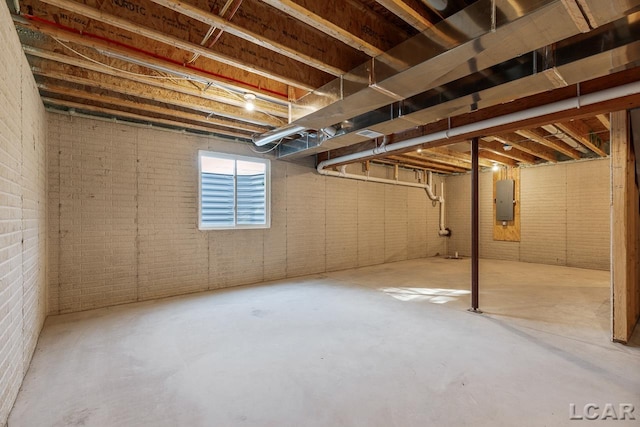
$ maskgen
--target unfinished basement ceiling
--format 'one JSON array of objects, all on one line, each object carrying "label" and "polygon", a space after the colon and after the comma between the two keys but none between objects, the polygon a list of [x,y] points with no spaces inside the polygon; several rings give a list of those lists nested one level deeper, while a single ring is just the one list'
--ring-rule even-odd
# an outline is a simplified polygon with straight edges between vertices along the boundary
[{"label": "unfinished basement ceiling", "polygon": [[[266,140],[265,150],[278,145],[278,157],[292,159],[318,154],[320,160],[396,142],[513,111],[528,108],[640,80],[640,0],[345,0],[338,3],[309,0],[6,0],[44,102],[48,109],[218,135],[249,143],[268,134],[283,136]],[[513,166],[607,156],[609,152],[608,111],[640,105],[637,93],[616,103],[604,103],[571,115],[559,115],[513,127],[494,129],[480,140],[481,165]],[[373,156],[367,160],[456,174],[470,169],[470,157],[464,136]],[[254,111],[246,110],[247,96],[253,98]]]}]

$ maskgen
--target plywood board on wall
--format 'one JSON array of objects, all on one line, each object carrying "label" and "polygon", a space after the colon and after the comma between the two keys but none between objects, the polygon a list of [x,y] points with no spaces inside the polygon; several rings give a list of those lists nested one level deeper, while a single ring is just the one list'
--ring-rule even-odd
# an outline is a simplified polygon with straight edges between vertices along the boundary
[{"label": "plywood board on wall", "polygon": [[[504,241],[519,242],[521,237],[520,208],[520,168],[501,168],[497,171],[493,172],[493,239],[497,241]],[[512,221],[500,221],[496,220],[496,199],[497,195],[496,190],[497,181],[506,179],[510,179],[514,181],[514,198],[515,202],[514,209],[514,216]]]}]

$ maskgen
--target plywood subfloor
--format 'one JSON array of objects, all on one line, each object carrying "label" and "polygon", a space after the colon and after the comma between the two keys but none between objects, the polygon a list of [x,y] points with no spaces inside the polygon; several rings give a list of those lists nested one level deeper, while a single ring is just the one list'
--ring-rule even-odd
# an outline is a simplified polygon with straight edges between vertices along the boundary
[{"label": "plywood subfloor", "polygon": [[511,262],[483,260],[481,264],[481,315],[467,313],[469,261],[429,258],[181,297],[48,318],[30,369],[9,420],[9,426],[364,426],[541,426],[580,425],[569,420],[569,405],[634,403],[640,412],[640,348],[609,343],[609,272]]}]

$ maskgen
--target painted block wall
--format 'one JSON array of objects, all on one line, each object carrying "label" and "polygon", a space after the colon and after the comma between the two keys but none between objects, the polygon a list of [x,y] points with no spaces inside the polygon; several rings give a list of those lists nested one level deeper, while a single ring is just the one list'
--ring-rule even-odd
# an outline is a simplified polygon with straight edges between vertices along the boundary
[{"label": "painted block wall", "polygon": [[[480,173],[480,257],[605,270],[610,269],[610,159],[594,160],[521,168],[521,242],[493,241],[492,220],[493,211],[492,172]],[[462,255],[470,256],[470,175],[446,177],[447,192],[456,196],[447,198],[447,213],[453,233],[449,245],[449,252],[457,251]]]},{"label": "painted block wall", "polygon": [[[49,217],[49,259],[52,264],[48,278],[49,294],[48,313],[65,313],[143,300],[382,263],[445,253],[446,239],[438,236],[438,208],[433,206],[422,189],[320,176],[312,165],[272,160],[271,229],[260,230],[199,231],[197,227],[197,152],[202,149],[254,156],[248,145],[179,133],[51,113],[49,119],[49,202],[53,209]],[[392,171],[382,167],[374,167],[371,174],[387,178]],[[401,171],[401,180],[415,179],[411,171]],[[358,173],[359,166],[349,171]]]},{"label": "painted block wall", "polygon": [[32,357],[45,318],[46,308],[46,262],[46,188],[45,155],[46,124],[45,111],[13,25],[6,3],[2,2],[0,6],[0,107],[0,426],[4,426]]}]

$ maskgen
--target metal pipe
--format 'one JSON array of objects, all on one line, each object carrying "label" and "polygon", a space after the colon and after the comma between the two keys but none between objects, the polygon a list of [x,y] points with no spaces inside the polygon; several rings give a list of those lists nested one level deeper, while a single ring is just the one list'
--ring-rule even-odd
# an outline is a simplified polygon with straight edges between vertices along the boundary
[{"label": "metal pipe", "polygon": [[479,133],[491,128],[535,118],[568,110],[576,109],[603,102],[640,93],[640,81],[635,82],[572,98],[533,108],[504,115],[489,119],[410,139],[400,142],[331,159],[321,162],[318,166],[318,170],[341,163],[355,162],[364,158],[414,147],[423,144],[468,134]]},{"label": "metal pipe", "polygon": [[471,229],[471,291],[471,306],[470,311],[479,312],[479,163],[478,159],[479,143],[479,137],[474,137],[471,141],[471,151],[472,163],[471,184],[472,208],[471,216],[472,220]]}]

